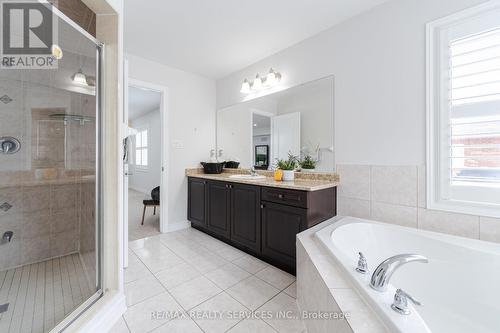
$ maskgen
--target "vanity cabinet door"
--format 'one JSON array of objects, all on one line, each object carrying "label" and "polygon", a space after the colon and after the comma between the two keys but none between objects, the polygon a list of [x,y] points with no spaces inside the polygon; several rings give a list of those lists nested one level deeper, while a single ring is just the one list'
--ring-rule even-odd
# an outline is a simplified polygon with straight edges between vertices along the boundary
[{"label": "vanity cabinet door", "polygon": [[192,178],[188,178],[188,219],[192,224],[204,227],[206,227],[206,185],[207,181],[202,179]]},{"label": "vanity cabinet door", "polygon": [[296,235],[307,227],[307,210],[302,208],[295,207],[268,202],[263,202],[262,207],[262,254],[279,264],[295,269],[296,245]]},{"label": "vanity cabinet door", "polygon": [[229,209],[230,211],[230,192],[229,183],[214,181],[207,181],[207,228],[214,233],[229,238],[230,236]]},{"label": "vanity cabinet door", "polygon": [[240,184],[231,184],[231,214],[230,218],[231,224],[231,240],[256,252],[260,252],[261,236],[261,213],[260,209],[261,203],[261,196],[260,187],[256,186]]}]

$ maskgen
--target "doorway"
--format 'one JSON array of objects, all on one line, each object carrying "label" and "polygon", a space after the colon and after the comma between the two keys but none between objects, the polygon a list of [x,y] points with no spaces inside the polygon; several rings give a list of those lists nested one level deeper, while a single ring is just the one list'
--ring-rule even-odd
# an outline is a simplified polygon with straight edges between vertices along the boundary
[{"label": "doorway", "polygon": [[[123,157],[124,163],[123,191],[124,205],[124,241],[126,245],[130,241],[157,235],[166,229],[167,206],[166,193],[167,184],[166,171],[166,136],[166,107],[167,91],[166,87],[159,86],[146,82],[136,80],[128,78],[125,94],[124,121],[124,153]],[[125,251],[125,266],[127,266],[127,251]]]},{"label": "doorway", "polygon": [[271,121],[273,115],[261,112],[256,112],[255,109],[252,113],[252,166],[256,169],[264,170],[268,170],[271,166],[270,158],[271,134]]}]

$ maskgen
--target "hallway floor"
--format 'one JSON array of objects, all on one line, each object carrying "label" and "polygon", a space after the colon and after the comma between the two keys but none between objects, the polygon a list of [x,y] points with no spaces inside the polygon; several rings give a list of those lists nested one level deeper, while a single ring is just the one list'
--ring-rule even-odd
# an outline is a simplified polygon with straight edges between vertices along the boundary
[{"label": "hallway floor", "polygon": [[129,241],[136,240],[161,234],[159,233],[160,208],[157,208],[156,215],[153,215],[153,208],[149,206],[146,210],[144,225],[141,224],[143,209],[143,201],[147,196],[146,194],[129,188],[129,202],[128,206],[129,222]]},{"label": "hallway floor", "polygon": [[266,332],[300,333],[305,331],[303,323],[298,317],[299,312],[296,303],[295,277],[195,229],[190,228],[129,242],[129,266],[125,271],[125,288],[128,310],[111,331],[115,333],[164,332],[205,332],[209,333]]}]

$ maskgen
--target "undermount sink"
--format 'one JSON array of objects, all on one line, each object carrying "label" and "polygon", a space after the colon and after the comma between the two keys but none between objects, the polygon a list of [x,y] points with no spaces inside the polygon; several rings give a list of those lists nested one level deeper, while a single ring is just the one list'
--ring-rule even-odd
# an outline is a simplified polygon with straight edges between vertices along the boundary
[{"label": "undermount sink", "polygon": [[231,175],[229,178],[245,180],[261,180],[266,179],[266,177],[262,175],[255,175],[245,174],[234,174],[236,175]]}]

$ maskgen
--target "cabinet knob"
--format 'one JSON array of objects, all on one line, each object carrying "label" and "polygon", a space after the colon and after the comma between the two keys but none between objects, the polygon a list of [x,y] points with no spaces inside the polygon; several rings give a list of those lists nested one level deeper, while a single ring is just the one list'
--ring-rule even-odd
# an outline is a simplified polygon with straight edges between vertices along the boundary
[{"label": "cabinet knob", "polygon": [[260,206],[261,209],[265,208],[265,206],[266,205],[262,204]]},{"label": "cabinet knob", "polygon": [[281,200],[283,198],[283,194],[278,194],[278,196]]}]

